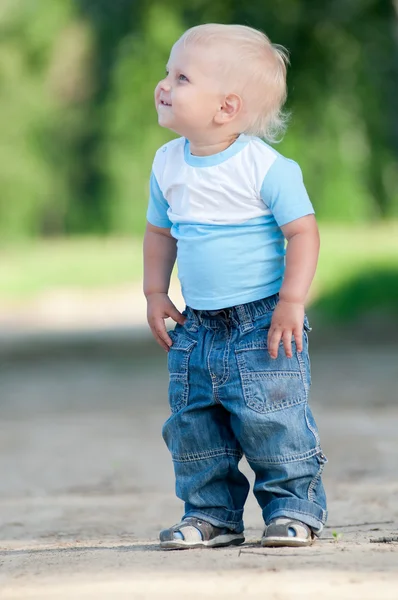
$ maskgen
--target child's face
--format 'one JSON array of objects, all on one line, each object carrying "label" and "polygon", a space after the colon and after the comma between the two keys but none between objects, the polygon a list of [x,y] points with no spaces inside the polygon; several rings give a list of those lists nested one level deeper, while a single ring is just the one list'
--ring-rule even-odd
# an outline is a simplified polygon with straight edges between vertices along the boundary
[{"label": "child's face", "polygon": [[208,51],[201,46],[196,47],[192,46],[184,47],[181,42],[177,42],[172,49],[167,66],[167,75],[157,86],[155,90],[155,103],[158,114],[158,121],[160,125],[188,138],[195,136],[195,133],[207,131],[214,125],[214,117],[222,105],[222,93],[216,67]]}]

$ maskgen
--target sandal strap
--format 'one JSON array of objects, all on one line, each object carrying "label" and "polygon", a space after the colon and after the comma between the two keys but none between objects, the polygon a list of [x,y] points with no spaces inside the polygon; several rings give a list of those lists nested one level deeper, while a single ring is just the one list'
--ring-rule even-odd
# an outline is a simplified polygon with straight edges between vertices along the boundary
[{"label": "sandal strap", "polygon": [[183,536],[183,541],[191,543],[201,541],[208,541],[215,537],[215,534],[220,534],[223,530],[214,526],[208,522],[198,519],[195,517],[188,517],[182,520],[181,522],[162,532],[162,541],[171,541],[175,539],[174,534],[178,532]]},{"label": "sandal strap", "polygon": [[310,528],[304,523],[295,520],[280,522],[279,523],[277,519],[269,524],[266,530],[265,537],[289,537],[289,529],[293,529],[296,533],[296,538],[309,539],[313,538],[313,534]]}]

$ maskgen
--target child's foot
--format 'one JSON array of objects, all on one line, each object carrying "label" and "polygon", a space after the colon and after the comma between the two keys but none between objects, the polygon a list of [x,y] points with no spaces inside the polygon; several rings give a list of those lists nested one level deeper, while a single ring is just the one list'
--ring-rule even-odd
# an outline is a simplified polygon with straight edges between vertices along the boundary
[{"label": "child's foot", "polygon": [[216,527],[206,521],[193,517],[188,517],[177,524],[160,532],[160,547],[166,549],[185,549],[201,547],[217,547],[242,544],[245,540],[243,533],[236,533],[227,528],[222,528]]},{"label": "child's foot", "polygon": [[310,528],[305,524],[299,521],[287,518],[281,517],[272,520],[265,528],[261,542],[261,546],[265,547],[269,546],[273,547],[282,546],[298,547],[311,545],[313,543],[314,535]]}]

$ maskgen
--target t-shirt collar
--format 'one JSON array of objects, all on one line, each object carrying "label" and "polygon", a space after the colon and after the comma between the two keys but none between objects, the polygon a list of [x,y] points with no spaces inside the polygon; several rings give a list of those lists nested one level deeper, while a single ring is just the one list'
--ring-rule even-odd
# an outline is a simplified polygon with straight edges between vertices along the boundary
[{"label": "t-shirt collar", "polygon": [[241,133],[238,138],[227,148],[219,153],[203,156],[192,155],[190,152],[190,143],[188,139],[185,139],[184,150],[184,155],[185,161],[188,165],[198,167],[208,167],[217,165],[227,160],[242,150],[250,141],[250,136]]}]

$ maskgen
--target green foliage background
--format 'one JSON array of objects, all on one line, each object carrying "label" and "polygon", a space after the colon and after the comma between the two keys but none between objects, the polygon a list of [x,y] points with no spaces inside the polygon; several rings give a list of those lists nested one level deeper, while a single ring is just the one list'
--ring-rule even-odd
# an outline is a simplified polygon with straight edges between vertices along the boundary
[{"label": "green foliage background", "polygon": [[141,234],[144,228],[150,168],[155,149],[174,135],[158,127],[153,102],[153,89],[163,74],[171,45],[188,26],[204,22],[244,23],[264,30],[274,42],[285,45],[291,53],[288,108],[292,113],[291,125],[278,150],[301,163],[308,189],[321,221],[369,222],[398,216],[398,116],[395,103],[398,96],[398,63],[397,20],[393,0],[336,0],[316,3],[312,0],[276,0],[272,2],[225,0],[158,1],[147,0],[0,0],[0,235],[2,240],[90,233]]}]

